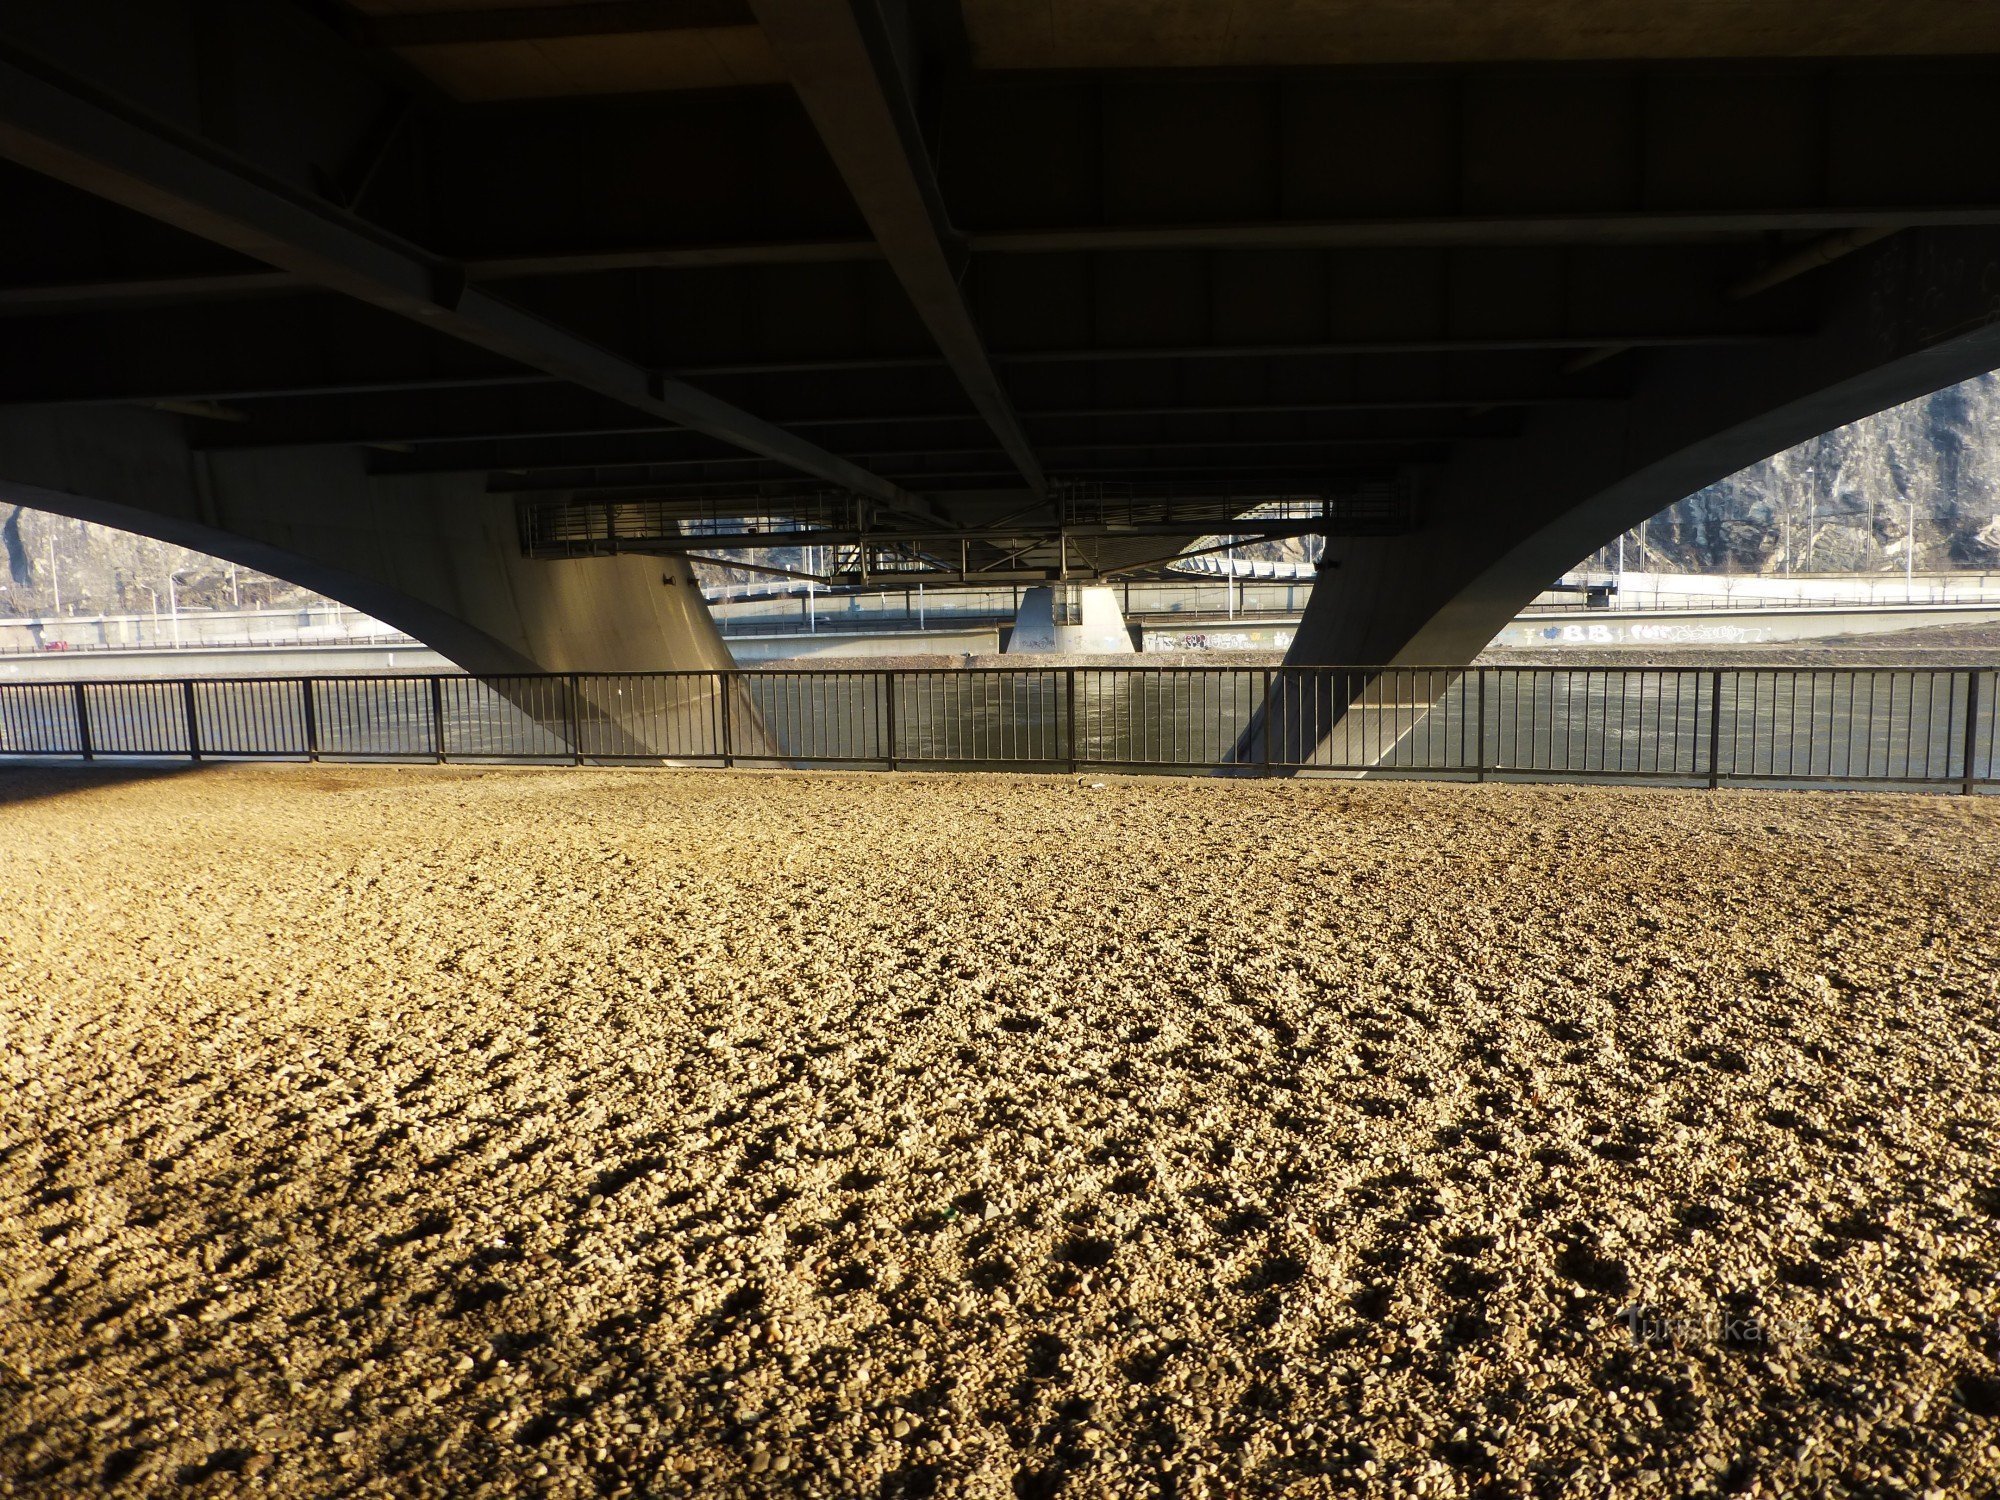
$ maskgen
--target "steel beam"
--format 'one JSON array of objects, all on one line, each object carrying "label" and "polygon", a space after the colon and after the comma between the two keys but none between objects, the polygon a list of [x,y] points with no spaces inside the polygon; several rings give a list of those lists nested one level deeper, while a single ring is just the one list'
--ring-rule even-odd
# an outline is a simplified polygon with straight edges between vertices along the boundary
[{"label": "steel beam", "polygon": [[[401,401],[395,409],[364,419],[243,414],[228,430],[192,434],[191,445],[199,449],[335,446],[339,445],[428,447],[462,443],[497,443],[510,441],[634,437],[678,430],[670,423],[636,421],[608,413],[600,419],[584,421],[559,416],[552,425],[536,426],[532,419],[495,412],[451,421],[406,410],[412,403]],[[1407,400],[1335,399],[1223,405],[1153,405],[1032,410],[1020,412],[1023,422],[1319,415],[1328,413],[1477,412],[1515,408],[1565,406],[1621,399],[1617,396],[1494,392],[1481,396]],[[888,411],[878,415],[788,416],[774,420],[793,431],[846,430],[865,427],[926,428],[978,423],[977,414],[961,411]]]},{"label": "steel beam", "polygon": [[957,378],[1032,490],[1046,490],[1046,478],[1021,426],[960,288],[961,268],[947,247],[952,235],[877,0],[750,0],[755,14],[891,267]]},{"label": "steel beam", "polygon": [[[487,472],[509,475],[564,473],[582,475],[634,470],[658,471],[676,469],[719,470],[769,461],[759,456],[682,453],[559,450],[554,448],[511,456],[505,453],[390,455],[372,465],[377,473],[412,474]],[[1146,441],[1069,442],[1047,445],[1053,463],[1056,455],[1212,453],[1310,449],[1398,450],[1477,438],[1507,436],[1506,432],[1457,430],[1447,431],[1265,439],[1165,439]],[[989,444],[970,447],[928,446],[910,449],[870,449],[862,456],[877,467],[1001,454],[996,446]]]},{"label": "steel beam", "polygon": [[531,5],[509,9],[429,11],[368,17],[353,23],[357,35],[370,44],[385,48],[459,46],[591,36],[755,25],[754,18],[743,0],[598,0],[588,5]]},{"label": "steel beam", "polygon": [[[802,480],[757,476],[724,478],[697,478],[647,483],[578,485],[569,479],[552,485],[533,480],[510,483],[489,482],[488,493],[531,497],[562,493],[584,500],[659,501],[704,508],[689,514],[743,516],[779,514],[811,505],[817,495]],[[1142,484],[1170,487],[1175,494],[1202,500],[1243,498],[1244,480],[1255,480],[1254,498],[1279,499],[1321,495],[1331,486],[1394,481],[1396,471],[1377,465],[1252,465],[1238,464],[1192,470],[1183,465],[1170,469],[1065,470],[1064,479],[1104,477],[1107,481],[1142,474]],[[1013,471],[1002,462],[981,468],[922,475],[927,491],[952,500],[970,497],[986,498],[1015,481]]]},{"label": "steel beam", "polygon": [[[458,263],[468,281],[481,283],[626,270],[687,270],[726,267],[837,264],[879,260],[882,252],[871,241],[818,241],[699,244],[636,249],[513,254],[465,259]],[[259,269],[206,274],[158,275],[0,286],[0,316],[94,310],[124,306],[233,301],[308,288],[312,283],[300,275],[281,270]]]},{"label": "steel beam", "polygon": [[863,531],[850,528],[784,532],[749,532],[650,537],[621,535],[614,540],[621,550],[648,550],[667,555],[689,554],[701,551],[856,545],[904,546],[970,543],[992,545],[1055,545],[1062,536],[1075,540],[1199,538],[1215,534],[1219,529],[1230,530],[1240,544],[1317,533],[1328,525],[1326,517],[1265,523],[1243,517],[1198,519],[1187,522],[1135,523],[1127,526],[1005,527],[986,529],[975,525],[961,530]]},{"label": "steel beam", "polygon": [[[556,376],[511,364],[454,339],[425,335],[426,320],[390,319],[315,292],[230,308],[130,306],[121,310],[43,315],[11,322],[5,331],[10,358],[0,365],[0,403],[74,404],[172,399],[238,401],[558,384]],[[1271,362],[1274,374],[1299,362],[1328,359],[1565,353],[1613,345],[1636,348],[1751,347],[1810,335],[1806,328],[1751,333],[1725,328],[1694,330],[1611,324],[1545,336],[1475,334],[1241,344],[1021,348],[998,355],[1001,365],[1052,368],[1146,363]],[[821,375],[900,377],[899,408],[907,409],[921,373],[945,371],[936,354],[829,354],[805,357],[765,356],[679,366],[682,380],[785,381],[784,405],[819,397]],[[858,380],[841,388],[857,407],[879,398]],[[1349,371],[1361,390],[1374,378],[1368,368]],[[1552,369],[1525,373],[1546,385]],[[759,393],[759,404],[777,405],[779,395]]]},{"label": "steel beam", "polygon": [[[1800,328],[1773,332],[1720,329],[1694,332],[1643,332],[1635,334],[1477,335],[1395,339],[1362,339],[1228,345],[1119,346],[1000,350],[993,357],[1000,365],[1118,363],[1123,362],[1220,360],[1571,351],[1617,344],[1627,348],[1671,348],[1770,344],[1809,336],[1812,330]],[[933,367],[941,361],[919,356],[864,356],[706,364],[682,368],[681,373],[693,377],[829,372],[834,373]]]},{"label": "steel beam", "polygon": [[245,174],[157,124],[126,116],[7,51],[0,51],[0,155],[216,243],[468,343],[900,509],[922,509],[901,487],[680,381],[666,379],[467,284],[463,269],[394,239],[353,217]]},{"label": "steel beam", "polygon": [[474,256],[465,261],[468,276],[483,282],[638,270],[692,270],[713,268],[861,263],[882,260],[881,248],[871,240],[819,239],[814,240],[668,245],[648,247]]},{"label": "steel beam", "polygon": [[1890,231],[1913,227],[1976,227],[2000,224],[2000,204],[1971,204],[1913,208],[1884,205],[1812,211],[1753,210],[1694,213],[1639,213],[1551,216],[1519,215],[1046,228],[966,232],[966,247],[976,254],[1019,255],[1188,250],[1424,249],[1728,243],[1785,233],[1829,233],[1854,229]]},{"label": "steel beam", "polygon": [[[1010,256],[1156,250],[1413,249],[1685,243],[1747,240],[1781,232],[1808,232],[1867,243],[1903,228],[2000,225],[2000,207],[1973,205],[1930,209],[1884,208],[1868,211],[1528,218],[1428,219],[1122,227],[1076,227],[970,233],[956,237],[969,254]],[[883,259],[882,247],[871,241],[835,239],[645,246],[592,250],[568,249],[471,256],[460,261],[467,280],[482,283],[645,270],[678,271],[720,268],[858,263]],[[282,271],[262,270],[202,275],[161,275],[0,287],[0,314],[89,309],[129,304],[236,300],[305,287],[305,279]]]},{"label": "steel beam", "polygon": [[[102,343],[68,347],[91,355],[74,370],[20,369],[0,376],[0,405],[103,404],[168,400],[233,402],[446,392],[565,384],[554,375],[534,370],[472,369],[459,373],[377,362],[376,367],[330,371],[303,351],[294,351],[288,362],[231,358],[225,350],[196,367],[137,371],[118,362],[115,334]],[[1168,350],[1024,351],[1008,359],[1022,365],[1167,361],[1234,360],[1574,351],[1614,345],[1626,348],[1752,347],[1796,336],[1787,334],[1677,338],[1606,335],[1584,338],[1534,341],[1473,339],[1344,345],[1298,345]],[[865,357],[707,366],[683,369],[678,374],[694,379],[883,372],[943,368],[936,358]],[[10,365],[21,345],[10,336]],[[1491,405],[1522,405],[1519,400],[1495,400]]]},{"label": "steel beam", "polygon": [[0,317],[117,309],[125,307],[241,299],[299,290],[307,284],[298,276],[278,269],[198,275],[162,276],[80,282],[0,286]]},{"label": "steel beam", "polygon": [[[1434,446],[1385,457],[1366,465],[1349,462],[1310,463],[1296,458],[1278,462],[1250,458],[1227,463],[1063,464],[1060,479],[1132,480],[1149,484],[1168,484],[1192,476],[1212,477],[1219,483],[1254,478],[1263,486],[1284,482],[1300,486],[1299,493],[1311,493],[1330,480],[1392,479],[1400,462],[1438,462],[1448,454],[1444,447]],[[719,480],[703,475],[668,480],[644,476],[602,482],[575,471],[558,471],[551,475],[506,478],[498,472],[489,477],[488,493],[522,495],[570,491],[584,498],[597,495],[641,498],[671,494],[681,497],[718,492],[723,485],[738,483],[755,486],[773,476],[736,476]],[[998,461],[977,468],[891,471],[892,476],[927,486],[946,480],[965,488],[987,490],[1003,488],[1014,475]],[[775,496],[770,508],[782,509]]]}]

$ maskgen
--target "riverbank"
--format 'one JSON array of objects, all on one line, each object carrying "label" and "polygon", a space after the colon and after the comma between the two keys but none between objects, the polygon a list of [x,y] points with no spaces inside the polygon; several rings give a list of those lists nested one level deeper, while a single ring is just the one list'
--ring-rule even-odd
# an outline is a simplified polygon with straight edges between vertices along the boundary
[{"label": "riverbank", "polygon": [[1999,1480],[2000,1044],[1992,1007],[2000,957],[2000,804],[1967,799],[1780,793],[994,777],[243,766],[164,773],[0,772],[0,833],[12,855],[0,974],[0,1493],[358,1494],[1401,1495],[1975,1492]]}]

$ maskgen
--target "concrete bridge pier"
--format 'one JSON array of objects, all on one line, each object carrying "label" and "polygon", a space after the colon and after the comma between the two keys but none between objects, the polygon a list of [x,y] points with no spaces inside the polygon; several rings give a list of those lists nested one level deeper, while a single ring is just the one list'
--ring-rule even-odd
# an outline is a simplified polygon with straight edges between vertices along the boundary
[{"label": "concrete bridge pier", "polygon": [[[0,500],[77,517],[196,549],[312,588],[407,632],[472,674],[715,672],[733,665],[687,562],[634,555],[542,562],[523,556],[512,507],[474,475],[372,476],[354,448],[190,452],[175,417],[142,409],[64,407],[0,412]],[[667,756],[704,743],[718,712],[713,678],[653,682],[642,692],[585,682],[576,708],[587,744],[611,755]],[[732,728],[742,749],[761,744],[759,720],[741,693],[732,705]],[[531,714],[550,716],[548,692],[521,691],[516,700]]]},{"label": "concrete bridge pier", "polygon": [[1006,653],[1073,654],[1132,654],[1136,651],[1115,588],[1108,586],[1059,585],[1030,587],[1023,592]]},{"label": "concrete bridge pier", "polygon": [[[1812,335],[1731,351],[1726,361],[1699,349],[1660,349],[1634,363],[1628,401],[1543,408],[1524,418],[1517,435],[1462,444],[1424,477],[1416,527],[1401,536],[1330,538],[1323,567],[1287,658],[1287,665],[1463,667],[1548,583],[1624,530],[1719,479],[1812,437],[2000,366],[2000,296],[1992,268],[2000,262],[2000,229],[1905,231],[1818,272],[1826,319]],[[1273,759],[1292,764],[1333,758],[1328,742],[1357,697],[1372,690],[1366,678],[1334,673],[1311,677],[1312,691],[1259,713],[1238,744],[1239,757],[1259,757],[1268,738]],[[1631,352],[1605,351],[1604,360],[1632,359]]]}]

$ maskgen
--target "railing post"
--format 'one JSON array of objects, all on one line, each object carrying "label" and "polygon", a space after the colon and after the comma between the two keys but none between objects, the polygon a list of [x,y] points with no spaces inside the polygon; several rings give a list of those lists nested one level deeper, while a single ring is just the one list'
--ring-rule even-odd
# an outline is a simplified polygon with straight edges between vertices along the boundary
[{"label": "railing post", "polygon": [[90,726],[87,696],[83,682],[72,683],[75,719],[77,726],[79,751],[82,759],[87,761],[94,760],[94,749]]},{"label": "railing post", "polygon": [[1720,781],[1719,759],[1722,697],[1722,668],[1711,669],[1710,719],[1708,741],[1708,754],[1709,764],[1707,784],[1710,790],[1718,789]]},{"label": "railing post", "polygon": [[430,679],[430,701],[433,725],[433,750],[435,763],[442,764],[446,762],[446,746],[442,686],[442,678],[434,674]]},{"label": "railing post", "polygon": [[581,765],[583,758],[580,737],[579,688],[579,673],[569,673],[566,680],[568,697],[567,702],[567,727],[572,753],[572,765]]},{"label": "railing post", "polygon": [[734,762],[733,747],[732,718],[733,683],[734,672],[727,670],[720,670],[716,673],[720,706],[721,747],[722,764],[726,768],[732,767]]},{"label": "railing post", "polygon": [[318,762],[320,754],[313,679],[303,677],[298,680],[302,698],[302,713],[308,762]]},{"label": "railing post", "polygon": [[199,762],[202,758],[199,734],[195,683],[191,678],[181,682],[187,744],[189,757],[192,761]]},{"label": "railing post", "polygon": [[[1267,777],[1271,775],[1272,762],[1271,745],[1273,730],[1273,691],[1274,675],[1271,668],[1267,667],[1263,671],[1263,696],[1261,710],[1261,731],[1258,736],[1258,744],[1260,775]],[[1129,582],[1127,588],[1129,597]]]},{"label": "railing post", "polygon": [[1067,732],[1068,770],[1073,774],[1077,772],[1079,764],[1075,692],[1076,684],[1076,668],[1065,668],[1065,720]]},{"label": "railing post", "polygon": [[1487,709],[1487,668],[1474,668],[1476,679],[1476,715],[1474,760],[1475,780],[1481,783],[1486,779],[1486,758],[1485,754]]},{"label": "railing post", "polygon": [[897,733],[896,674],[892,671],[885,671],[882,676],[885,699],[885,756],[888,770],[893,771],[898,770]]},{"label": "railing post", "polygon": [[1965,710],[1966,718],[1963,736],[1963,758],[1961,792],[1968,796],[1974,794],[1977,778],[1977,723],[1979,707],[1979,667],[1967,668],[1966,679]]}]

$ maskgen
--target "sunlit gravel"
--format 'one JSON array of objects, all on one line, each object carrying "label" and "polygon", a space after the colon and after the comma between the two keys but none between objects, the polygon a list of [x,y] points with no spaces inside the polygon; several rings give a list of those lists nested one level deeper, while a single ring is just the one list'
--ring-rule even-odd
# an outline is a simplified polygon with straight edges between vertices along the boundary
[{"label": "sunlit gravel", "polygon": [[2000,1480],[2000,872],[2000,801],[1938,797],[1376,784],[304,767],[236,767],[121,780],[44,770],[0,773],[0,1494],[345,1494],[1386,1495],[1985,1494]]}]

